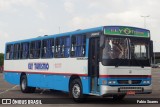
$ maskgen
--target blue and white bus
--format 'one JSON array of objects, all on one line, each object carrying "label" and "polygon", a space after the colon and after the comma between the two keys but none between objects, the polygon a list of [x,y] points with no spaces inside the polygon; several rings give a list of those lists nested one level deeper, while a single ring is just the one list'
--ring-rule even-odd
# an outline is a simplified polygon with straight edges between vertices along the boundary
[{"label": "blue and white bus", "polygon": [[6,43],[5,49],[4,72],[4,78],[8,83],[20,85],[22,93],[35,92],[36,88],[41,88],[57,90],[68,92],[75,101],[82,101],[86,95],[107,96],[112,97],[116,99],[121,99],[125,97],[125,95],[132,94],[148,94],[152,92],[151,75],[151,68],[150,64],[152,57],[153,53],[152,42],[150,39],[150,31],[146,29],[139,28],[126,26],[104,26],[100,27],[94,28],[89,29],[81,30],[65,33],[52,35],[47,35],[40,37],[29,39],[11,42]]}]

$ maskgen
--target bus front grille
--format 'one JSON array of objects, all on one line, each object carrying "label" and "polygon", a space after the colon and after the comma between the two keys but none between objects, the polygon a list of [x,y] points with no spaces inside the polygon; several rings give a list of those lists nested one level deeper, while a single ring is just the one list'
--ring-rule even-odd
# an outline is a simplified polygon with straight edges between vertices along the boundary
[{"label": "bus front grille", "polygon": [[117,80],[118,84],[124,84],[122,85],[127,84],[140,84],[141,82],[141,80]]},{"label": "bus front grille", "polygon": [[139,92],[143,92],[144,88],[143,90],[143,87],[120,87],[119,89],[118,87],[118,92],[125,92],[132,91]]}]

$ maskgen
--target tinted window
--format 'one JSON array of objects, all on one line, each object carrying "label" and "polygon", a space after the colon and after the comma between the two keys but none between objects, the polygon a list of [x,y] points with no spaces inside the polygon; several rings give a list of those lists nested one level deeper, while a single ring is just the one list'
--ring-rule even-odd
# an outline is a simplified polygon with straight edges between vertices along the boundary
[{"label": "tinted window", "polygon": [[20,44],[14,44],[14,51],[13,55],[14,55],[13,59],[19,59],[20,46]]},{"label": "tinted window", "polygon": [[72,36],[71,52],[71,56],[74,57],[84,57],[86,52],[86,36],[84,35],[74,35],[76,36]]},{"label": "tinted window", "polygon": [[30,43],[30,58],[33,59],[31,58],[35,59],[40,58],[40,53],[41,45],[41,41],[34,41]]},{"label": "tinted window", "polygon": [[12,45],[7,45],[6,54],[6,59],[9,60],[13,59],[14,47],[14,45],[10,44]]},{"label": "tinted window", "polygon": [[21,59],[27,59],[29,55],[29,43],[27,42],[23,43],[21,43],[21,53],[20,51],[21,55]]},{"label": "tinted window", "polygon": [[56,47],[55,52],[55,57],[61,57],[61,58],[65,57],[69,57],[70,51],[70,37],[58,37],[60,38],[56,38],[56,45],[55,49]]},{"label": "tinted window", "polygon": [[42,53],[42,58],[52,58],[54,53],[54,39],[45,39],[47,40],[43,40]]}]

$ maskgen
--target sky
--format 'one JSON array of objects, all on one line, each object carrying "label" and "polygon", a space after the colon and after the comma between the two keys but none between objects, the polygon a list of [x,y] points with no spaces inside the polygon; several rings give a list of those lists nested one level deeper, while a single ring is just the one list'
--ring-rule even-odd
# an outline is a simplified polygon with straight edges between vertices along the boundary
[{"label": "sky", "polygon": [[[0,0],[0,52],[4,53],[4,47],[6,42],[25,39],[32,38],[45,35],[49,35],[66,32],[73,31],[79,29],[83,29],[111,25],[116,25],[131,26],[143,28],[145,27],[151,31],[151,38],[154,43],[154,49],[156,52],[160,52],[160,26],[159,28],[160,22],[160,0]],[[144,25],[144,18],[140,16],[148,16]]]}]

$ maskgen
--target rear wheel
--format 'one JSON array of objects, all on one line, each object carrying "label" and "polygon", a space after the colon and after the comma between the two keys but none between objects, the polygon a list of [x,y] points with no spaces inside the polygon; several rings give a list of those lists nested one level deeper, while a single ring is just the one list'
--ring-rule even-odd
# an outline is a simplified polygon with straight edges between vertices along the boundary
[{"label": "rear wheel", "polygon": [[22,92],[25,93],[31,93],[35,92],[35,89],[37,88],[33,87],[28,87],[27,78],[26,74],[25,76],[24,74],[21,78],[20,83],[20,87]]},{"label": "rear wheel", "polygon": [[75,79],[71,82],[70,89],[70,94],[72,98],[73,98],[75,102],[84,102],[85,98],[85,94],[84,96],[82,90],[82,85],[80,79]]}]

